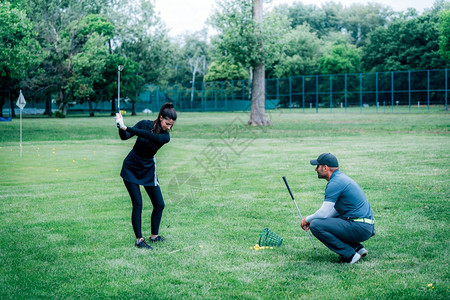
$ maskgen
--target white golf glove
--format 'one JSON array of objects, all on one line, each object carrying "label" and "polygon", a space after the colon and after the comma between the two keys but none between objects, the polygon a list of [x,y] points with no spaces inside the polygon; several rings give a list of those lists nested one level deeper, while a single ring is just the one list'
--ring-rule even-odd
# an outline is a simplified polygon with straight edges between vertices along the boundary
[{"label": "white golf glove", "polygon": [[124,128],[125,126],[124,124],[122,115],[118,113],[116,113],[116,115],[115,119],[117,128]]}]

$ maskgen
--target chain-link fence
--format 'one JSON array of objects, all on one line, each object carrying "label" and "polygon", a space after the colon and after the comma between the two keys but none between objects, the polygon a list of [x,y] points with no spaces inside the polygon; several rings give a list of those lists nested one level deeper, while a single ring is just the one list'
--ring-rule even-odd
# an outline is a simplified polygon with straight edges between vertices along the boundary
[{"label": "chain-link fence", "polygon": [[[447,110],[448,85],[448,69],[441,70],[431,70],[369,73],[299,76],[266,80],[266,109],[281,108],[297,108],[316,111],[326,109],[332,111],[336,109],[345,111],[349,108],[363,110],[387,111],[404,110],[410,111],[414,108],[420,108],[428,110],[432,107],[440,107]],[[140,96],[143,101],[147,100],[149,104],[154,104],[154,110],[170,98],[181,111],[219,111],[248,110],[251,106],[251,83],[248,79],[238,81],[232,81],[197,83],[192,87],[175,86],[163,88],[148,86],[148,90]]]},{"label": "chain-link fence", "polygon": [[[448,110],[447,104],[449,80],[448,75],[448,68],[439,70],[421,70],[393,72],[295,76],[287,78],[266,79],[266,109],[282,108],[299,109],[306,112],[333,111],[388,112],[428,111],[433,108]],[[190,86],[184,86],[180,84],[162,87],[151,85],[147,85],[139,97],[140,101],[134,104],[134,111],[138,113],[149,111],[158,111],[161,105],[168,101],[173,102],[179,111],[196,111],[200,112],[215,111],[245,111],[251,109],[251,80],[235,80],[233,81],[207,82],[198,82]],[[98,101],[93,104],[93,112],[111,112],[111,101]],[[68,113],[89,113],[89,107],[87,103],[81,104],[68,104]],[[43,112],[45,104],[35,102],[31,99],[24,113]],[[133,111],[133,104],[126,99],[121,99],[121,110]],[[3,113],[8,115],[11,110],[10,101],[5,101],[3,108]],[[52,110],[58,109],[54,103]]]},{"label": "chain-link fence", "polygon": [[280,99],[280,106],[292,108],[298,107],[303,109],[312,108],[316,110],[341,108],[345,110],[351,107],[357,107],[361,110],[372,107],[377,110],[382,107],[393,110],[400,107],[410,109],[414,107],[422,107],[429,110],[430,106],[439,106],[447,110],[448,85],[448,70],[435,70],[392,72],[369,73],[326,75],[302,76],[279,79],[268,79],[266,96]]}]

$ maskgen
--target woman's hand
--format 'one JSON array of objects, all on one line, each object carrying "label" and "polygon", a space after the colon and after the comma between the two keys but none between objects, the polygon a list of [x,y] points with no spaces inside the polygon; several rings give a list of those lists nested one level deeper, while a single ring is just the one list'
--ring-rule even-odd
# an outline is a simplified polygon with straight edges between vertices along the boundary
[{"label": "woman's hand", "polygon": [[124,124],[122,115],[120,113],[116,113],[115,119],[116,125],[119,128],[123,130],[126,130],[127,128]]}]

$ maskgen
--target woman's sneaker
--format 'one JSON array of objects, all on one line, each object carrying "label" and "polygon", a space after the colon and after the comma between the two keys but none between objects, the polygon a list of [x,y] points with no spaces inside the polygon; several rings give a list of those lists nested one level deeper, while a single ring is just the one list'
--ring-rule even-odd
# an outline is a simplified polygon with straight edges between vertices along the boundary
[{"label": "woman's sneaker", "polygon": [[154,238],[150,238],[150,240],[152,243],[157,242],[163,242],[166,240],[160,236],[158,236]]},{"label": "woman's sneaker", "polygon": [[135,243],[135,247],[140,248],[151,250],[153,250],[153,248],[151,246],[147,245],[144,239],[142,239],[140,240]]}]

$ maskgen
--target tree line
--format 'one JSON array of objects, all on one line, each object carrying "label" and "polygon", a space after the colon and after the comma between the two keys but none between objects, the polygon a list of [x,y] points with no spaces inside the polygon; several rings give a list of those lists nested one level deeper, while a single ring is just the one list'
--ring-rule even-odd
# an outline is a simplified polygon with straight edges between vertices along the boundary
[{"label": "tree line", "polygon": [[111,113],[116,111],[118,65],[123,65],[120,96],[135,104],[147,83],[161,86],[178,85],[194,90],[195,82],[251,79],[255,76],[278,78],[315,74],[330,74],[448,68],[450,56],[450,3],[446,0],[438,0],[421,14],[414,9],[398,12],[378,3],[356,4],[346,7],[336,2],[329,2],[321,6],[303,4],[299,1],[291,5],[283,4],[268,10],[253,4],[263,1],[235,0],[218,0],[207,24],[216,30],[214,35],[208,35],[208,29],[171,38],[169,32],[151,0],[8,0],[0,3],[0,115],[7,97],[2,91],[10,91],[10,99],[17,98],[20,88],[33,101],[46,103],[46,114],[51,115],[51,104],[54,99],[59,107],[58,116],[64,116],[69,103],[88,103],[93,116],[93,103],[111,100]]}]

